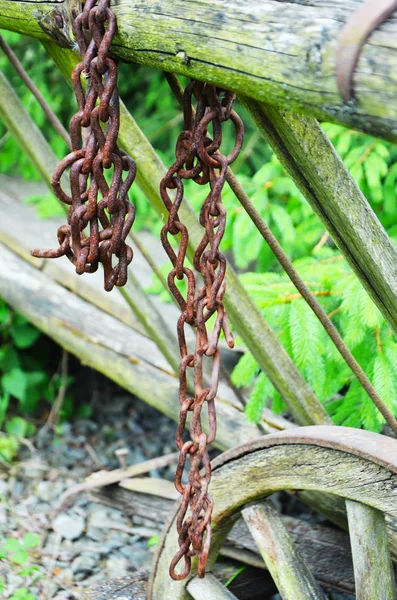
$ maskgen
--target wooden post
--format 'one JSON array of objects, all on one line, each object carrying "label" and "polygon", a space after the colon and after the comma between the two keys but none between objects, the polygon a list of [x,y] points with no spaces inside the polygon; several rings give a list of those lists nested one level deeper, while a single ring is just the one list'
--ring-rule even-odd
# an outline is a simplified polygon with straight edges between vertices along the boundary
[{"label": "wooden post", "polygon": [[387,533],[384,514],[374,508],[352,501],[347,501],[347,512],[355,578],[356,596],[357,600],[372,600],[376,599],[389,600],[397,600],[396,583],[388,544]]},{"label": "wooden post", "polygon": [[242,515],[261,554],[277,586],[279,592],[283,600],[326,600],[324,595],[304,561],[298,553],[292,540],[281,519],[270,500],[260,505],[249,506],[242,511]]}]

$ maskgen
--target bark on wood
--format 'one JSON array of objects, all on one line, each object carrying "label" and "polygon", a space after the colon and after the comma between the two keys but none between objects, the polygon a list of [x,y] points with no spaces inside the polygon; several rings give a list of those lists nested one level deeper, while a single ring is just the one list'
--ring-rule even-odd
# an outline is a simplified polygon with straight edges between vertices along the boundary
[{"label": "bark on wood", "polygon": [[384,600],[396,600],[396,583],[388,545],[385,519],[383,514],[376,509],[354,502],[348,501],[347,510],[354,568],[356,593],[357,600],[371,600],[378,598]]},{"label": "bark on wood", "polygon": [[325,600],[324,594],[318,585],[304,560],[296,549],[291,537],[284,526],[276,509],[270,501],[257,505],[251,505],[242,510],[243,517],[271,575],[283,600]]},{"label": "bark on wood", "polygon": [[[115,55],[125,60],[136,62],[217,84],[258,100],[309,114],[318,118],[341,123],[393,140],[397,140],[397,111],[394,99],[397,94],[397,53],[394,41],[397,31],[397,20],[393,16],[368,39],[357,67],[354,79],[357,100],[355,104],[344,106],[337,90],[335,72],[337,36],[349,16],[360,5],[360,0],[302,2],[294,0],[281,6],[279,0],[236,0],[226,3],[222,0],[197,0],[193,3],[182,0],[161,0],[149,3],[143,0],[115,0],[113,5],[118,21],[118,36],[112,48]],[[63,45],[71,47],[70,8],[76,1],[25,2],[12,0],[0,0],[0,27],[16,31],[45,40],[51,38]]]}]

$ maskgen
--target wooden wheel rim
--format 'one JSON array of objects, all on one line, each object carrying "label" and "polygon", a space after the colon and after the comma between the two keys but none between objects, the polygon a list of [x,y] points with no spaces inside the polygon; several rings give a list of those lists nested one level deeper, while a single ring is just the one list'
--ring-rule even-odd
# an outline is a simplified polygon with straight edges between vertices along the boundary
[{"label": "wooden wheel rim", "polygon": [[[215,561],[221,544],[244,505],[281,490],[299,489],[325,492],[362,503],[397,517],[397,440],[367,431],[335,426],[313,426],[298,428],[268,435],[223,453],[213,463],[213,476],[210,489],[215,501],[213,517],[214,535],[209,564]],[[186,600],[190,597],[186,590],[187,581],[178,582],[171,580],[168,574],[169,563],[177,547],[177,537],[175,524],[178,502],[163,531],[154,561],[148,592],[148,600]]]}]

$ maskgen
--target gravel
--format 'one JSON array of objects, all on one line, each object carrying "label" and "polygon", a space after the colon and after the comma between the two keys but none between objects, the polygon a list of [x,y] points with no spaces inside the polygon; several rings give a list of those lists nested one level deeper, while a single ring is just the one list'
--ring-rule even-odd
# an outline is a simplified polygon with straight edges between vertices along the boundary
[{"label": "gravel", "polygon": [[[0,472],[0,546],[4,539],[14,538],[21,543],[27,532],[36,534],[40,540],[39,546],[27,550],[29,559],[22,566],[11,563],[11,553],[7,560],[0,561],[0,574],[5,584],[4,598],[11,598],[16,589],[25,588],[34,595],[35,600],[79,600],[85,587],[103,584],[112,579],[126,577],[140,568],[149,569],[154,549],[148,547],[147,539],[125,532],[137,523],[116,509],[107,507],[92,501],[85,493],[70,497],[62,509],[59,504],[61,494],[96,470],[118,468],[118,460],[114,452],[121,448],[128,448],[127,464],[132,464],[174,451],[174,424],[156,411],[111,384],[111,401],[95,406],[95,417],[62,424],[56,435],[44,429],[39,431],[31,446],[21,448],[19,459],[8,471]],[[162,469],[161,477],[171,477],[172,469]],[[109,389],[108,381],[100,379],[105,388],[104,397]],[[38,569],[29,573],[32,566]]]}]

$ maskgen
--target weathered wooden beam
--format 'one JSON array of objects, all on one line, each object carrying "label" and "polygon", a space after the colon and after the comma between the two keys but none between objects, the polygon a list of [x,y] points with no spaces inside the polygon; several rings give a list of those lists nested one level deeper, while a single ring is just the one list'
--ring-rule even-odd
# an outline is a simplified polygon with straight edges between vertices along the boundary
[{"label": "weathered wooden beam", "polygon": [[[115,0],[112,4],[118,19],[118,35],[112,49],[115,55],[127,61],[137,62],[213,83],[259,100],[296,111],[302,111],[321,119],[341,123],[392,140],[397,140],[397,109],[395,101],[397,94],[397,53],[396,49],[397,19],[393,17],[372,35],[365,46],[355,74],[356,103],[345,107],[337,91],[335,72],[337,36],[349,16],[360,4],[360,0],[319,0],[314,3],[295,0],[282,4],[277,0],[235,0],[228,2],[221,0],[150,0]],[[28,1],[0,0],[0,27],[45,40],[51,38],[65,47],[71,47],[70,7],[78,0]]]},{"label": "weathered wooden beam", "polygon": [[397,248],[389,237],[366,199],[317,122],[312,118],[276,108],[266,104],[243,98],[243,102],[250,112],[259,129],[273,149],[280,161],[319,217],[352,268],[392,328],[397,332]]},{"label": "weathered wooden beam", "polygon": [[189,594],[196,600],[238,600],[235,596],[212,575],[209,572],[204,579],[195,578],[190,581],[187,587]]},{"label": "weathered wooden beam", "polygon": [[268,501],[258,505],[251,505],[243,509],[242,515],[259,550],[277,586],[279,592],[283,600],[325,600],[325,596],[305,562],[297,551],[292,539],[282,521],[280,516],[272,503]]},{"label": "weathered wooden beam", "polygon": [[353,501],[347,503],[347,511],[355,577],[356,600],[372,600],[377,597],[383,600],[396,600],[396,583],[388,543],[385,517],[383,513],[375,509]]}]

